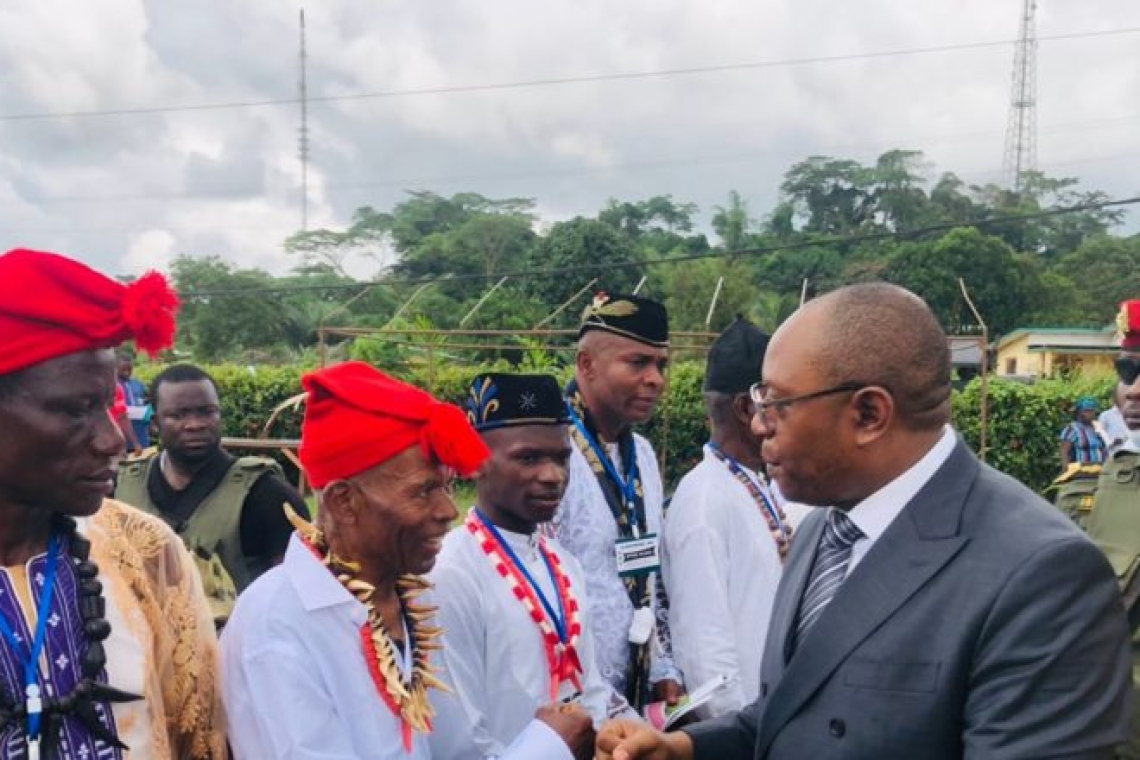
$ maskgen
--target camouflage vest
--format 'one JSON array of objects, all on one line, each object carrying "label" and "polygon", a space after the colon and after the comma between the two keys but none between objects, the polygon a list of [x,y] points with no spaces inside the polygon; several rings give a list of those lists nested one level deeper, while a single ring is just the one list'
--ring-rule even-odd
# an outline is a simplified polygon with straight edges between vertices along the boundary
[{"label": "camouflage vest", "polygon": [[[242,507],[249,492],[260,477],[270,471],[283,478],[280,466],[273,459],[251,456],[238,458],[217,486],[198,506],[184,523],[171,526],[179,535],[195,561],[217,625],[221,627],[231,614],[237,596],[266,568],[254,568],[255,560],[242,554],[240,527]],[[115,498],[161,518],[168,519],[151,500],[147,486],[151,469],[159,466],[159,456],[125,461],[120,465]]]},{"label": "camouflage vest", "polygon": [[1089,536],[1101,549],[1107,557],[1120,583],[1125,605],[1136,629],[1137,601],[1140,597],[1140,510],[1140,451],[1116,451],[1104,465],[1100,474],[1093,505],[1084,526]]},{"label": "camouflage vest", "polygon": [[1054,492],[1054,505],[1067,516],[1083,529],[1092,510],[1102,468],[1100,464],[1078,464],[1074,463],[1046,489],[1045,493]]}]

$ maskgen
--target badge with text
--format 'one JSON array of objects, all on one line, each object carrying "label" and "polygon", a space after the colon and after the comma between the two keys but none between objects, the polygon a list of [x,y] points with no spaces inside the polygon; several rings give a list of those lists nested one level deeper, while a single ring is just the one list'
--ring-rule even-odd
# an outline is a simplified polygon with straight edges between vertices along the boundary
[{"label": "badge with text", "polygon": [[639,576],[658,571],[660,566],[658,537],[655,533],[637,538],[620,539],[615,542],[615,553],[618,572],[622,577]]}]

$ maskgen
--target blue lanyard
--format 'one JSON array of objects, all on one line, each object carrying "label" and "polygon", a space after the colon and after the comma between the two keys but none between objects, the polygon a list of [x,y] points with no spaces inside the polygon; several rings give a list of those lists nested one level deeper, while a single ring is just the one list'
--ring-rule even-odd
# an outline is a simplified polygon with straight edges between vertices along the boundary
[{"label": "blue lanyard", "polygon": [[557,615],[541,588],[535,581],[525,564],[521,562],[509,543],[505,541],[497,528],[481,511],[476,508],[475,512],[478,518],[508,555],[511,560],[524,576],[526,580],[538,597],[547,614],[553,623],[560,641],[565,644],[567,640],[567,634],[565,622],[565,612],[562,598],[558,585],[558,581],[549,558],[539,544],[539,553],[542,558],[550,576],[558,606]]},{"label": "blue lanyard", "polygon": [[[24,661],[25,679],[25,695],[28,721],[27,736],[29,742],[35,742],[39,738],[42,715],[42,693],[38,681],[38,663],[45,645],[48,624],[54,592],[60,545],[59,537],[54,535],[49,544],[47,559],[47,573],[39,604],[37,608],[37,620],[34,638],[28,658]],[[0,631],[18,658],[21,654],[22,646],[10,624],[0,615]]]},{"label": "blue lanyard", "polygon": [[618,472],[608,454],[586,427],[576,411],[567,402],[566,407],[571,419],[603,465],[608,475],[621,492],[624,502],[624,508],[629,511],[632,525],[635,530],[639,529],[635,510],[636,496],[636,481],[638,477],[638,471],[636,459],[636,445],[630,447],[629,460],[626,464],[626,475],[624,479]]},{"label": "blue lanyard", "polygon": [[767,490],[754,480],[750,473],[732,457],[728,455],[715,443],[711,441],[706,444],[720,460],[724,462],[731,472],[739,478],[745,478],[756,486],[756,491],[762,502],[762,506],[771,517],[782,534],[787,535],[787,531],[784,526],[777,510],[766,491]]}]

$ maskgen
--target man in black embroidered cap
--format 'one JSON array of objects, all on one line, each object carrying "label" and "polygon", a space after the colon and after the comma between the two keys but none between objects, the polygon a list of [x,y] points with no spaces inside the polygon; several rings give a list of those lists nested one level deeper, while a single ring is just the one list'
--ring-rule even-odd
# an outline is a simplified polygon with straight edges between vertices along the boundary
[{"label": "man in black embroidered cap", "polygon": [[780,500],[773,492],[763,472],[759,437],[750,429],[754,410],[748,388],[759,380],[769,336],[739,315],[710,348],[703,392],[711,428],[711,438],[704,448],[704,459],[682,479],[675,492],[663,534],[663,575],[669,597],[675,660],[692,688],[723,677],[726,683],[697,713],[705,719],[740,710],[758,697],[760,658],[785,555],[792,533]]},{"label": "man in black embroidered cap", "polygon": [[553,524],[557,536],[585,567],[601,674],[638,709],[650,700],[648,686],[653,686],[653,698],[675,703],[682,693],[680,674],[672,663],[664,588],[658,583],[659,551],[657,540],[663,515],[663,487],[654,450],[646,439],[632,432],[632,426],[650,420],[665,386],[669,336],[667,312],[660,303],[635,296],[599,294],[583,313],[579,336],[575,378],[567,389],[573,447],[570,463],[570,482]]},{"label": "man in black embroidered cap", "polygon": [[[500,757],[508,746],[519,756],[550,758],[593,757],[593,726],[625,705],[595,667],[582,567],[556,541],[538,534],[537,525],[551,519],[565,490],[571,446],[567,433],[568,416],[557,381],[548,375],[485,374],[473,379],[466,405],[468,417],[492,452],[477,480],[477,505],[469,511],[465,523],[448,534],[432,575],[445,642],[439,658],[454,697],[441,695],[436,729],[432,734],[432,758],[447,760]],[[460,710],[442,703],[457,700]]]}]

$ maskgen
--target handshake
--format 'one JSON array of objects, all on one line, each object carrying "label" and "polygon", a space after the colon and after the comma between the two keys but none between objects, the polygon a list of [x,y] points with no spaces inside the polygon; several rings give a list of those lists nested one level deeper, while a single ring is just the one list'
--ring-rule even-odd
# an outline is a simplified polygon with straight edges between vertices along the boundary
[{"label": "handshake", "polygon": [[535,717],[545,723],[561,737],[577,760],[692,760],[692,744],[687,734],[680,732],[664,734],[642,721],[623,719],[607,721],[596,735],[588,712],[575,703],[561,703],[541,707]]}]

